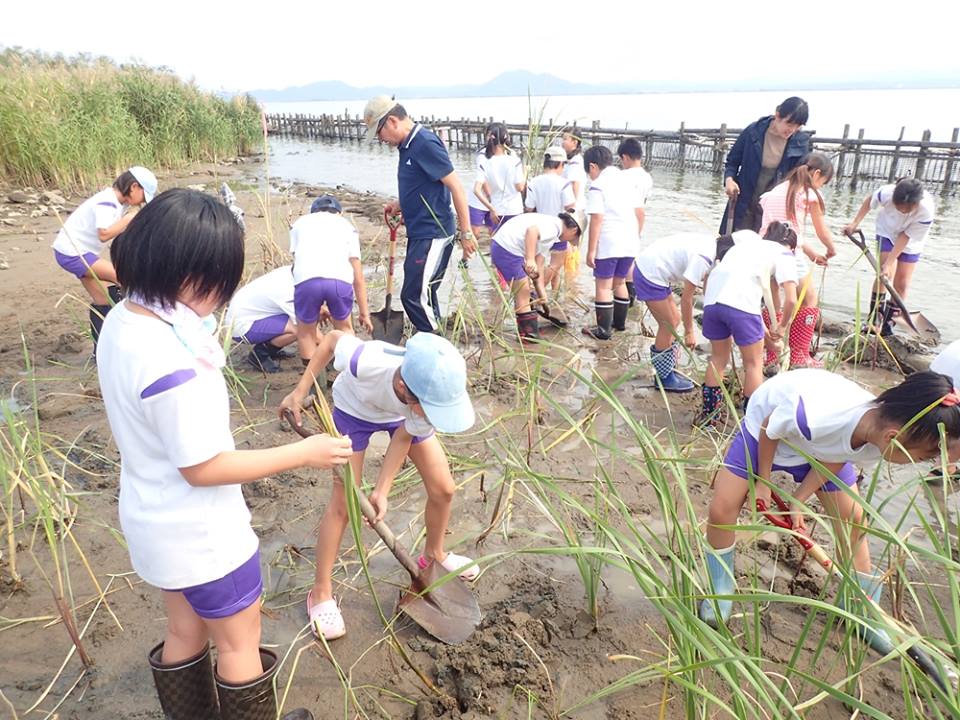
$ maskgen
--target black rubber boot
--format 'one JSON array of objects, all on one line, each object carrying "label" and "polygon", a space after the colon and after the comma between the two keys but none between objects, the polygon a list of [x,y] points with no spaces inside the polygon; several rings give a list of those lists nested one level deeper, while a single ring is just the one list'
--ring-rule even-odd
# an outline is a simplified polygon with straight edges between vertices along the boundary
[{"label": "black rubber boot", "polygon": [[278,360],[286,356],[284,352],[284,348],[278,347],[269,342],[262,343],[268,356],[273,359]]},{"label": "black rubber boot", "polygon": [[633,281],[627,280],[625,284],[628,294],[628,300],[630,309],[634,306],[636,299],[636,293],[635,286]]},{"label": "black rubber boot", "polygon": [[[277,656],[269,650],[261,648],[260,652],[263,674],[247,683],[230,683],[216,676],[216,688],[220,704],[220,720],[277,720],[276,698],[273,681],[276,670]],[[313,714],[301,707],[283,715],[280,720],[314,720]]]},{"label": "black rubber boot", "polygon": [[216,720],[219,716],[217,696],[209,647],[193,657],[176,663],[166,664],[161,663],[163,642],[151,649],[148,657],[161,706],[166,720],[197,720],[201,718]]},{"label": "black rubber boot", "polygon": [[248,362],[255,369],[270,374],[276,373],[280,371],[280,363],[271,354],[266,343],[259,343],[254,345],[253,349],[248,356]]},{"label": "black rubber boot", "polygon": [[516,319],[518,332],[521,342],[526,342],[540,340],[540,336],[538,314],[532,311],[521,313],[516,313]]},{"label": "black rubber boot", "polygon": [[109,285],[107,288],[108,295],[114,304],[120,303],[124,298],[124,296],[120,287],[116,285]]},{"label": "black rubber boot", "polygon": [[96,359],[97,345],[104,321],[112,306],[108,305],[90,305],[89,317],[91,336],[93,343],[93,358]]},{"label": "black rubber boot", "polygon": [[612,301],[607,303],[595,303],[595,308],[597,320],[597,326],[589,328],[584,328],[582,332],[587,335],[599,340],[611,340],[612,334],[613,316],[614,310]]},{"label": "black rubber boot", "polygon": [[626,322],[627,316],[631,303],[629,299],[624,299],[614,297],[613,312],[612,329],[618,331],[626,331]]}]

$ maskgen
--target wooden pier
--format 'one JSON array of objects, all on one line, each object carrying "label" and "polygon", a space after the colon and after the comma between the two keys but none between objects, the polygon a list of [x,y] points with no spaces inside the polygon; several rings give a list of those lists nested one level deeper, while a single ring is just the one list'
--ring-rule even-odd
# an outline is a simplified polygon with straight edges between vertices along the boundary
[{"label": "wooden pier", "polygon": [[[954,128],[950,141],[934,141],[928,129],[919,140],[904,139],[904,128],[896,140],[865,139],[863,128],[853,138],[850,125],[846,125],[841,138],[818,137],[813,131],[812,149],[829,154],[836,170],[835,182],[846,182],[854,189],[861,183],[892,182],[899,177],[912,176],[931,186],[937,186],[942,195],[956,194],[960,179],[960,129]],[[678,130],[668,131],[601,127],[597,120],[588,125],[556,122],[551,118],[525,124],[507,124],[516,147],[527,148],[532,133],[537,148],[553,143],[560,132],[571,127],[588,145],[601,143],[615,150],[618,143],[628,137],[637,138],[644,146],[646,165],[722,174],[726,154],[741,132],[741,128],[687,128],[683,122]],[[346,113],[339,115],[268,114],[266,118],[270,133],[313,139],[331,139],[343,141],[362,141],[366,131],[362,117]],[[450,148],[469,150],[482,147],[484,127],[495,118],[460,119],[425,117],[418,120],[434,130]]]}]

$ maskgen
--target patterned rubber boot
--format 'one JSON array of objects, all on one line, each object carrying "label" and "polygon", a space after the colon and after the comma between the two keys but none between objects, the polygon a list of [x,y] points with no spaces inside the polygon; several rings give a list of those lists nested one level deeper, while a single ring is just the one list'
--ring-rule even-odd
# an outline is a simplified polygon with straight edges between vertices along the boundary
[{"label": "patterned rubber boot", "polygon": [[811,342],[813,337],[820,312],[819,308],[813,307],[803,307],[797,312],[791,325],[789,334],[790,362],[791,369],[802,368],[823,368],[823,363],[810,355]]},{"label": "patterned rubber boot", "polygon": [[535,341],[540,339],[539,323],[537,313],[532,311],[521,313],[516,313],[516,319],[518,332],[521,342],[525,343]]},{"label": "patterned rubber boot", "polygon": [[163,642],[151,649],[148,657],[161,706],[166,720],[195,720],[199,718],[219,718],[218,703],[209,646],[192,658],[171,664],[161,663]]},{"label": "patterned rubber boot", "polygon": [[[216,687],[219,698],[221,720],[276,720],[277,716],[276,698],[273,682],[276,671],[277,656],[271,651],[260,647],[260,652],[263,674],[247,683],[230,683],[217,676]],[[314,720],[314,716],[307,710],[300,708],[283,715],[281,720]]]},{"label": "patterned rubber boot", "polygon": [[583,328],[582,333],[599,340],[609,340],[612,336],[612,330],[614,307],[612,302],[608,302],[604,303],[596,302],[595,307],[597,322],[596,326],[588,328]]},{"label": "patterned rubber boot", "polygon": [[[735,590],[735,544],[728,547],[708,552],[706,558],[713,595],[732,595]],[[716,629],[720,624],[720,619],[726,624],[732,612],[732,600],[718,599],[704,599],[701,603],[699,610],[699,616],[707,624]]]},{"label": "patterned rubber boot", "polygon": [[713,427],[719,424],[721,405],[723,398],[722,390],[720,386],[707,386],[705,383],[702,387],[702,406],[700,411],[694,420],[694,425],[703,428]]},{"label": "patterned rubber boot", "polygon": [[626,320],[631,303],[629,299],[623,299],[614,297],[612,329],[616,331],[626,331]]},{"label": "patterned rubber boot", "polygon": [[692,391],[695,387],[693,382],[675,372],[676,359],[674,346],[661,350],[651,344],[650,349],[651,361],[656,372],[657,383],[667,392],[683,393]]}]

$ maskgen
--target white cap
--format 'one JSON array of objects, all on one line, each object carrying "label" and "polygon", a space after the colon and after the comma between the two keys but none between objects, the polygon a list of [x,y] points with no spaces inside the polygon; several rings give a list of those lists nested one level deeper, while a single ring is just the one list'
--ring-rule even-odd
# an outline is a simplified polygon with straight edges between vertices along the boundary
[{"label": "white cap", "polygon": [[129,168],[129,172],[133,175],[144,191],[145,198],[145,202],[150,202],[156,194],[158,189],[158,181],[154,174],[146,168],[141,166],[134,166]]}]

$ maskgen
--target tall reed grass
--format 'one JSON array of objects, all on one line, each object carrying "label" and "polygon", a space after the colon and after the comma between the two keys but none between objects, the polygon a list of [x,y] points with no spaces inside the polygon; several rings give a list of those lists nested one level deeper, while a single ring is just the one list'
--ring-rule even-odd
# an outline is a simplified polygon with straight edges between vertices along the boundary
[{"label": "tall reed grass", "polygon": [[165,71],[136,65],[117,65],[107,59],[86,57],[68,58],[7,49],[0,56],[0,175],[13,184],[84,189],[113,178],[132,164],[173,169],[192,161],[210,161],[245,153],[261,144],[260,108],[250,96],[227,100],[205,92]]}]

